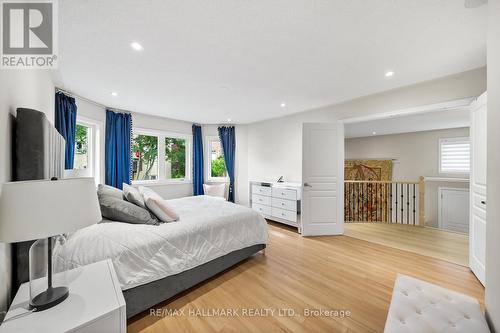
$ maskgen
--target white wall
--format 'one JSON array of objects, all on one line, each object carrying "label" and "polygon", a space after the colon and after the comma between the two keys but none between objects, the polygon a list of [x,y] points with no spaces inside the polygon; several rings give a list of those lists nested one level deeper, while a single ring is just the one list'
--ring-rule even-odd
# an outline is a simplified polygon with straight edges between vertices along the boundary
[{"label": "white wall", "polygon": [[301,159],[302,123],[307,122],[325,122],[403,109],[411,107],[427,105],[468,97],[477,96],[486,90],[486,68],[482,68],[415,85],[361,98],[332,106],[248,125],[248,162],[251,166],[248,170],[249,179],[274,179],[283,174],[288,181],[301,181]]},{"label": "white wall", "polygon": [[499,148],[500,138],[500,31],[500,0],[490,0],[488,4],[489,8],[488,65],[488,105],[487,154],[488,158],[487,171],[487,221],[486,266],[486,283],[485,298],[487,318],[493,331],[500,332],[500,266],[499,262],[500,246],[500,199],[500,175],[498,171],[500,168],[500,152]]},{"label": "white wall", "polygon": [[[35,109],[46,113],[48,119],[53,123],[54,115],[54,91],[53,80],[51,72],[43,70],[2,70],[0,73],[0,184],[7,182],[12,180],[12,169],[11,165],[12,161],[12,118],[15,116],[17,107],[23,107]],[[0,311],[6,310],[9,301],[11,282],[11,256],[10,245],[0,243]],[[0,321],[4,316],[0,315]]]},{"label": "white wall", "polygon": [[248,206],[249,204],[248,169],[249,171],[248,156],[248,127],[245,125],[237,125],[235,130],[236,132],[236,150],[235,173],[235,202],[244,205]]},{"label": "white wall", "polygon": [[[438,143],[440,138],[465,137],[469,137],[469,128],[459,128],[454,129],[427,131],[401,134],[386,135],[349,139],[345,140],[345,159],[397,159],[393,163],[393,180],[418,181],[420,176],[430,176],[455,177],[452,175],[439,175],[439,150]],[[427,182],[426,187],[426,198],[425,202],[426,216],[426,225],[434,227],[438,227],[438,187],[468,188],[469,183],[449,182]]]}]

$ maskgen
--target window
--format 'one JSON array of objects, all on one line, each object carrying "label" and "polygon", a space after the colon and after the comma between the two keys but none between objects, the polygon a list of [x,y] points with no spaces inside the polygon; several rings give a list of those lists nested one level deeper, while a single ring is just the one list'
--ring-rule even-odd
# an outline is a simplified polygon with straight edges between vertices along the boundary
[{"label": "window", "polygon": [[132,138],[132,167],[133,169],[132,180],[154,180],[158,179],[158,137],[152,135],[134,134]]},{"label": "window", "polygon": [[132,179],[134,183],[146,182],[150,183],[181,182],[186,182],[190,180],[190,150],[191,136],[188,135],[168,133],[152,130],[134,128],[134,132],[132,138],[132,166],[133,170]]},{"label": "window", "polygon": [[90,159],[89,153],[90,154],[89,144],[91,139],[92,133],[92,127],[77,123],[76,128],[75,150],[74,161],[74,169],[87,169],[92,166],[89,165]]},{"label": "window", "polygon": [[167,137],[165,139],[165,169],[166,179],[184,179],[186,176],[186,139]]},{"label": "window", "polygon": [[224,160],[223,153],[222,145],[219,138],[216,136],[211,136],[207,138],[207,142],[208,148],[207,147],[208,162],[208,179],[214,181],[227,181],[227,173]]},{"label": "window", "polygon": [[100,146],[102,142],[100,138],[102,131],[102,124],[101,122],[85,118],[77,115],[74,156],[74,165],[72,170],[65,170],[65,178],[86,177],[94,177],[97,184],[101,183],[101,160],[104,160],[100,153],[104,151]]},{"label": "window", "polygon": [[439,172],[445,174],[469,174],[470,170],[470,142],[469,138],[447,138],[439,140]]}]

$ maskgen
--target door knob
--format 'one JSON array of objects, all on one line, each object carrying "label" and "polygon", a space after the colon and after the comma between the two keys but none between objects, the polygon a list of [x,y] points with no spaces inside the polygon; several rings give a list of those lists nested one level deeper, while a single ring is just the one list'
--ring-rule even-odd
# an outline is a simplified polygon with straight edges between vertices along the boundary
[{"label": "door knob", "polygon": [[481,204],[486,205],[486,201],[484,199],[483,201],[482,199]]},{"label": "door knob", "polygon": [[312,185],[310,185],[310,184],[306,182],[305,184],[304,182],[304,187],[312,187]]}]

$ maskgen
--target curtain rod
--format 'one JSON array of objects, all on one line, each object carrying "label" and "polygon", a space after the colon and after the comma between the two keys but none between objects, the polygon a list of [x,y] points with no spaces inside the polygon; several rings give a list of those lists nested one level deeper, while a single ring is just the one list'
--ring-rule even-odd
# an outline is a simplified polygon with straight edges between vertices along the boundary
[{"label": "curtain rod", "polygon": [[99,103],[87,98],[69,91],[58,87],[55,87],[56,92],[61,92],[74,98],[78,98],[79,99],[95,105],[103,108],[106,110],[116,111],[120,112],[129,113],[133,113],[132,111],[124,110],[116,108],[109,107],[103,104]]},{"label": "curtain rod", "polygon": [[76,94],[67,90],[57,87],[55,87],[56,92],[61,92],[72,97],[80,99],[98,106],[105,108],[108,108],[104,105],[99,103],[84,97]]}]

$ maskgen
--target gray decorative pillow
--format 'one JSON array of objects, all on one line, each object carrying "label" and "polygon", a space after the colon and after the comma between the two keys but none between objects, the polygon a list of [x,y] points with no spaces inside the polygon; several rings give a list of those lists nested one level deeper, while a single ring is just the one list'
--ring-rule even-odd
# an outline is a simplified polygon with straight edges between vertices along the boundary
[{"label": "gray decorative pillow", "polygon": [[159,220],[148,211],[149,210],[144,209],[122,199],[117,198],[113,196],[102,195],[99,196],[99,200],[101,211],[103,217],[115,221],[136,224],[140,224],[159,225]]},{"label": "gray decorative pillow", "polygon": [[97,193],[99,197],[102,196],[109,196],[114,197],[118,199],[124,200],[124,196],[122,190],[116,188],[108,185],[100,184],[98,186]]},{"label": "gray decorative pillow", "polygon": [[127,184],[123,183],[123,192],[125,199],[129,202],[139,206],[143,208],[147,208],[146,207],[144,200],[142,196],[136,188]]}]

